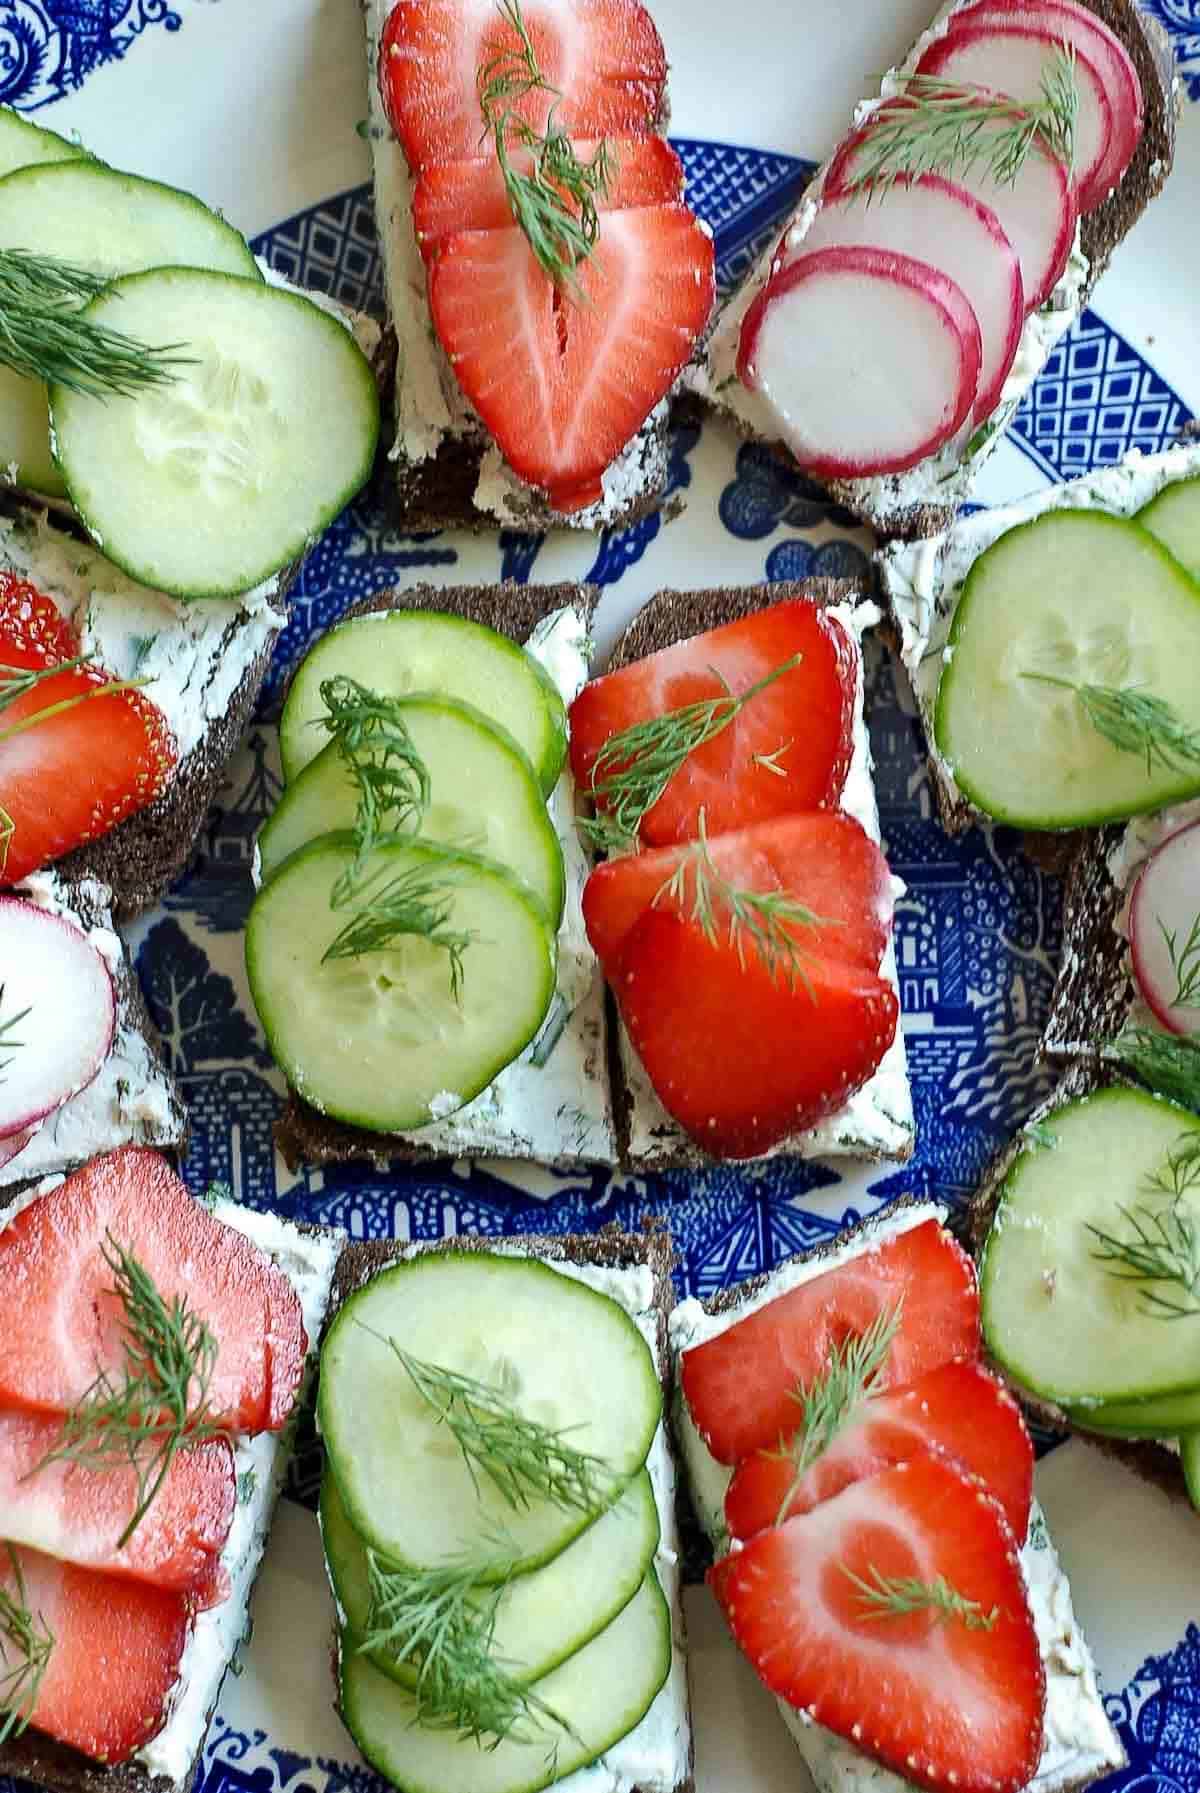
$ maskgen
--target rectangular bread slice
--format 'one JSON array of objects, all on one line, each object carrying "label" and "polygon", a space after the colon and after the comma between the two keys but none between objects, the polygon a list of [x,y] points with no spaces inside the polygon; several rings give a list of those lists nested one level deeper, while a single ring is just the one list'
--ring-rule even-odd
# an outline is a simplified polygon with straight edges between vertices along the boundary
[{"label": "rectangular bread slice", "polygon": [[608,1227],[594,1235],[531,1235],[499,1238],[465,1235],[430,1243],[379,1241],[347,1246],[337,1266],[332,1310],[383,1268],[428,1251],[498,1253],[531,1257],[614,1298],[631,1315],[652,1351],[664,1388],[664,1416],[646,1459],[660,1519],[660,1539],[653,1564],[672,1616],[672,1661],[667,1680],[640,1724],[590,1768],[566,1778],[559,1784],[569,1793],[602,1767],[612,1787],[631,1793],[693,1793],[693,1755],[686,1668],[686,1635],[681,1596],[680,1544],[676,1514],[676,1477],[666,1418],[671,1399],[671,1362],[666,1323],[675,1298],[671,1272],[676,1258],[668,1232],[648,1220],[639,1235]]},{"label": "rectangular bread slice", "polygon": [[669,400],[663,400],[605,474],[602,502],[568,515],[551,509],[544,496],[513,473],[458,385],[432,326],[426,292],[426,277],[411,219],[412,182],[403,151],[384,110],[378,79],[378,48],[393,0],[361,0],[366,33],[369,116],[377,230],[382,252],[388,316],[398,347],[392,439],[389,454],[399,526],[409,532],[460,526],[476,530],[516,529],[528,532],[557,528],[592,530],[628,526],[663,507],[670,473]]},{"label": "rectangular bread slice", "polygon": [[[695,634],[785,601],[805,597],[837,616],[860,649],[854,715],[854,751],[841,805],[877,844],[881,838],[873,781],[871,750],[865,723],[861,637],[880,617],[862,581],[814,579],[800,583],[682,593],[661,592],[652,598],[615,645],[609,666],[614,669]],[[804,1158],[850,1156],[877,1161],[905,1161],[915,1146],[915,1125],[902,1028],[898,1026],[895,1039],[873,1077],[843,1108],[809,1133],[785,1141],[769,1155]],[[614,1013],[611,1025],[617,1045],[614,1078],[623,1165],[638,1171],[699,1167],[711,1161],[665,1112],[624,1030]],[[880,973],[889,983],[898,984],[894,944],[889,942]]]},{"label": "rectangular bread slice", "polygon": [[[1120,184],[1099,208],[1081,220],[1070,262],[1051,298],[1025,321],[1017,354],[996,411],[984,422],[905,473],[827,483],[834,498],[884,535],[909,538],[933,535],[948,528],[981,466],[1002,437],[1023,398],[1055,346],[1080,315],[1113,252],[1166,182],[1174,156],[1176,97],[1173,56],[1165,32],[1132,0],[1084,0],[1091,11],[1120,37],[1137,67],[1145,100],[1145,124],[1140,144]],[[768,278],[777,238],[717,319],[702,368],[687,375],[688,388],[742,432],[781,447],[777,425],[762,400],[742,385],[735,372],[742,320]],[[860,125],[881,101],[897,94],[930,43],[950,29],[954,15],[972,0],[954,0],[943,6],[903,63],[883,76],[878,95],[856,106],[853,123]],[[812,226],[829,162],[814,175],[788,228],[801,234]]]},{"label": "rectangular bread slice", "polygon": [[[285,1432],[237,1440],[235,1452],[239,1502],[221,1561],[232,1584],[228,1599],[196,1616],[165,1725],[156,1736],[126,1764],[107,1768],[31,1730],[0,1745],[0,1774],[33,1782],[53,1793],[190,1793],[202,1768],[203,1746],[225,1676],[250,1630],[252,1593],[290,1457],[295,1428],[304,1400],[303,1390]],[[307,1376],[315,1372],[317,1347],[344,1238],[338,1234],[299,1227],[270,1214],[256,1213],[229,1200],[218,1200],[212,1209],[217,1218],[244,1233],[280,1267],[296,1289],[302,1308],[309,1347]]]},{"label": "rectangular bread slice", "polygon": [[1186,441],[1153,456],[1133,450],[1117,464],[1067,483],[1047,487],[1012,505],[982,510],[958,520],[949,530],[922,542],[888,544],[876,555],[882,589],[903,664],[911,682],[926,740],[933,787],[940,818],[949,832],[960,833],[978,819],[978,813],[958,790],[951,767],[938,753],[933,740],[934,709],[948,636],[967,575],[977,558],[1007,531],[1057,509],[1097,509],[1114,516],[1130,517],[1167,486],[1200,472],[1200,442]]},{"label": "rectangular bread slice", "polygon": [[43,1122],[23,1149],[0,1168],[0,1210],[11,1196],[32,1181],[68,1173],[92,1157],[128,1144],[181,1152],[187,1138],[188,1122],[182,1095],[165,1062],[157,1034],[146,1008],[129,953],[113,928],[110,892],[93,878],[71,882],[52,871],[32,875],[13,894],[78,925],[109,964],[116,998],[116,1025],[111,1049],[93,1082],[73,1096]]},{"label": "rectangular bread slice", "polygon": [[[1039,1773],[1029,1787],[1043,1793],[1079,1789],[1125,1765],[1125,1752],[1105,1712],[1093,1659],[1072,1610],[1069,1586],[1035,1500],[1021,1561],[1046,1672],[1047,1696],[1045,1740]],[[677,1390],[672,1415],[688,1490],[701,1526],[718,1549],[723,1543],[723,1501],[731,1471],[711,1457],[691,1420],[679,1390],[679,1359],[688,1348],[722,1332],[780,1294],[931,1218],[945,1219],[941,1206],[908,1198],[849,1229],[814,1250],[785,1259],[769,1273],[724,1290],[708,1301],[686,1300],[672,1312],[669,1327]],[[857,1793],[867,1783],[879,1793],[907,1793],[910,1784],[784,1702],[776,1702],[820,1793]]]}]

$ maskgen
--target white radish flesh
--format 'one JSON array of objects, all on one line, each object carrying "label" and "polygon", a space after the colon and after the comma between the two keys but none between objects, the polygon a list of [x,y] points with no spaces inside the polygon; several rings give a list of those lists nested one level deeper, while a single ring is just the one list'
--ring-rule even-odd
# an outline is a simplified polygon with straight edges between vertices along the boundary
[{"label": "white radish flesh", "polygon": [[[918,72],[954,82],[990,88],[1010,96],[1021,105],[1031,105],[1043,99],[1043,82],[1053,69],[1055,53],[1061,51],[1061,37],[1048,30],[1014,28],[1002,26],[958,26],[929,46],[918,66]],[[1074,147],[1074,165],[1080,209],[1085,211],[1095,204],[1098,179],[1113,132],[1112,109],[1099,74],[1085,53],[1076,49],[1074,67],[1079,100]]]},{"label": "white radish flesh", "polygon": [[[995,180],[989,172],[986,145],[1004,124],[998,119],[978,126],[983,153],[973,165],[952,170],[952,181],[992,211],[1019,260],[1026,313],[1043,305],[1064,273],[1074,238],[1077,216],[1074,194],[1066,166],[1036,143],[1011,182]],[[880,108],[862,131],[855,134],[836,155],[826,177],[823,190],[826,197],[841,197],[859,172],[873,132],[887,124],[910,103],[900,98]],[[928,245],[920,244],[921,253],[929,254]],[[980,96],[981,103],[996,96]]]},{"label": "white radish flesh", "polygon": [[1090,210],[1103,201],[1119,181],[1134,154],[1141,135],[1144,113],[1143,95],[1137,69],[1123,43],[1095,14],[1070,0],[1042,0],[1041,4],[1017,5],[997,4],[995,0],[984,0],[956,17],[956,28],[968,24],[1015,26],[1048,31],[1086,56],[1102,82],[1111,111],[1112,129],[1102,161],[1081,199],[1082,209]]},{"label": "white radish flesh", "polygon": [[1170,836],[1144,864],[1133,890],[1129,917],[1132,962],[1138,987],[1149,1008],[1164,1027],[1175,1034],[1200,1035],[1200,823],[1193,823]]},{"label": "white radish flesh", "polygon": [[932,454],[956,432],[970,413],[977,386],[981,352],[979,326],[961,288],[937,270],[910,257],[867,248],[839,248],[801,256],[774,274],[748,311],[742,330],[738,371],[744,383],[764,397],[797,461],[821,476],[851,478],[904,471]]},{"label": "white radish flesh", "polygon": [[115,995],[109,968],[100,952],[75,923],[14,896],[0,898],[0,1138],[11,1138],[32,1128],[95,1078],[111,1046],[115,1024]]},{"label": "white radish flesh", "polygon": [[824,198],[810,227],[794,246],[799,254],[830,248],[869,248],[916,256],[938,268],[960,288],[976,315],[982,339],[982,357],[973,418],[979,424],[995,409],[1015,357],[1025,313],[1024,294],[1018,258],[993,213],[962,188],[936,175],[897,180],[883,191]]}]

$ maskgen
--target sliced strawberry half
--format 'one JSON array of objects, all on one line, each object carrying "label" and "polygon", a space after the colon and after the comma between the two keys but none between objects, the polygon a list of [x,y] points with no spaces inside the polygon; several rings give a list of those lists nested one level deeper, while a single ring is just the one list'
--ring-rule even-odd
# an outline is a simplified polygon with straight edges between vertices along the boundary
[{"label": "sliced strawberry half", "polygon": [[837,1495],[846,1486],[931,1450],[943,1452],[964,1473],[978,1477],[999,1502],[1015,1538],[1023,1540],[1027,1534],[1033,1481],[1033,1448],[1016,1401],[989,1372],[976,1363],[961,1360],[941,1365],[907,1386],[862,1400],[818,1460],[797,1479],[798,1460],[791,1452],[802,1447],[803,1433],[797,1433],[784,1448],[753,1453],[738,1464],[725,1498],[725,1518],[731,1536],[744,1539]]},{"label": "sliced strawberry half", "polygon": [[[739,1646],[772,1692],[909,1781],[945,1793],[1017,1793],[1036,1773],[1042,1747],[1046,1679],[1013,1536],[995,1499],[944,1461],[927,1455],[856,1483],[810,1512],[764,1532],[713,1567],[708,1576]],[[941,1585],[971,1604],[955,1613],[928,1606],[901,1615],[867,1599],[866,1589],[899,1582]]]},{"label": "sliced strawberry half", "polygon": [[760,952],[747,928],[708,935],[698,923],[651,909],[635,924],[618,959],[613,987],[629,1036],[663,1106],[696,1143],[715,1158],[753,1158],[836,1112],[871,1076],[894,1038],[900,1006],[894,989],[872,972],[795,948],[792,961]]},{"label": "sliced strawberry half", "polygon": [[237,1503],[233,1452],[228,1439],[210,1439],[176,1455],[160,1489],[126,1545],[117,1545],[140,1502],[136,1469],[115,1464],[98,1467],[67,1461],[48,1461],[62,1442],[62,1423],[54,1416],[0,1411],[0,1510],[6,1539],[76,1565],[142,1581],[207,1602],[217,1561],[227,1539]]},{"label": "sliced strawberry half", "polygon": [[[459,231],[504,229],[514,222],[498,160],[493,153],[466,160],[426,165],[417,179],[413,192],[412,215],[418,246],[427,263],[433,259],[447,237]],[[684,167],[667,141],[659,136],[619,141],[608,145],[614,171],[605,197],[597,202],[601,212],[683,202]],[[600,149],[599,140],[577,140],[574,146],[579,159],[589,164]],[[530,150],[518,148],[511,153],[514,167],[526,173],[533,162]]]},{"label": "sliced strawberry half", "polygon": [[[656,847],[696,837],[700,810],[712,836],[783,815],[837,804],[852,757],[854,712],[859,666],[859,651],[839,622],[807,599],[793,599],[673,645],[588,683],[570,709],[571,767],[583,793],[592,795],[596,760],[608,741],[634,726],[700,702],[740,695],[778,674],[743,705],[731,723],[690,754],[641,823],[641,840]],[[620,762],[602,764],[596,782],[601,784],[622,768]]]},{"label": "sliced strawberry half", "polygon": [[74,631],[52,600],[31,583],[11,573],[0,571],[0,641],[10,642],[37,656],[31,663],[22,658],[20,664],[47,665],[73,658],[80,652]]},{"label": "sliced strawberry half", "polygon": [[0,1234],[0,1286],[7,1291],[7,1322],[0,1337],[0,1406],[62,1414],[78,1403],[102,1370],[119,1385],[124,1380],[125,1315],[104,1250],[109,1239],[138,1259],[167,1304],[179,1296],[207,1324],[219,1347],[207,1394],[212,1417],[227,1429],[250,1433],[281,1428],[294,1408],[308,1345],[298,1296],[283,1272],[243,1234],[223,1224],[193,1197],[159,1154],[133,1146],[98,1158],[23,1209]]},{"label": "sliced strawberry half", "polygon": [[[713,1457],[730,1465],[762,1448],[772,1449],[794,1432],[797,1421],[796,1396],[823,1374],[835,1349],[868,1332],[884,1312],[899,1312],[899,1321],[878,1387],[903,1387],[952,1359],[977,1360],[980,1349],[979,1301],[975,1270],[970,1258],[936,1220],[931,1219],[895,1235],[783,1293],[711,1339],[685,1352],[681,1361],[682,1387],[692,1420]],[[737,1063],[731,1052],[724,1062]]]},{"label": "sliced strawberry half", "polygon": [[[526,0],[520,9],[544,79],[555,92],[535,88],[512,109],[540,134],[554,106],[557,126],[572,135],[586,138],[639,136],[654,133],[663,120],[667,65],[663,43],[647,10],[636,0]],[[492,0],[397,0],[385,23],[379,55],[380,91],[387,114],[412,168],[478,156],[484,128],[479,99],[479,74],[499,56],[519,57],[523,51],[518,33]]]},{"label": "sliced strawberry half", "polygon": [[[32,1550],[0,1548],[0,1587],[32,1617],[37,1645],[51,1641],[29,1720],[38,1730],[101,1764],[114,1765],[125,1761],[161,1730],[188,1636],[192,1608],[183,1596],[65,1564]],[[17,1689],[17,1711],[26,1715],[21,1689]]]},{"label": "sliced strawberry half", "polygon": [[432,322],[460,385],[519,478],[545,491],[554,507],[568,513],[602,498],[602,475],[673,386],[709,317],[715,292],[713,239],[685,206],[673,204],[604,213],[597,252],[575,271],[585,302],[566,297],[539,265],[521,229],[465,231],[446,237],[428,275]]},{"label": "sliced strawberry half", "polygon": [[[707,840],[707,856],[718,879],[738,889],[765,894],[783,892],[818,918],[816,926],[792,929],[799,947],[828,952],[845,962],[876,971],[891,932],[894,901],[891,876],[884,855],[855,820],[837,811],[818,811],[775,819]],[[690,914],[697,898],[695,845],[654,849],[609,860],[595,867],[583,893],[583,911],[589,938],[606,971],[612,971],[626,939],[641,915],[652,907],[667,913]],[[731,914],[711,876],[701,880],[713,894],[716,924],[727,931]]]}]

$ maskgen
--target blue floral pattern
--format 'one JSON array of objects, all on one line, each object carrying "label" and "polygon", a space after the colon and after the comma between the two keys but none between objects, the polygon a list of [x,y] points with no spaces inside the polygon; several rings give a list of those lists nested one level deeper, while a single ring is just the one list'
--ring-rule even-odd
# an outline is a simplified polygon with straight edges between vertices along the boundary
[{"label": "blue floral pattern", "polygon": [[1200,100],[1200,0],[1140,0],[1143,9],[1162,24],[1172,41],[1180,73],[1188,98],[1193,101]]},{"label": "blue floral pattern", "polygon": [[181,29],[182,13],[170,0],[0,0],[0,102],[28,111],[47,105],[80,86],[95,69],[121,58],[148,27],[158,24],[171,33]]}]

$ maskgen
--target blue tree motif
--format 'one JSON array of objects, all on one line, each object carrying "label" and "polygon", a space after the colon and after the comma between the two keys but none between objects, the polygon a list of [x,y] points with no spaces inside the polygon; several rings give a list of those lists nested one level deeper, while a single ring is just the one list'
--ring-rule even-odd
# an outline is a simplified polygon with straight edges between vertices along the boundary
[{"label": "blue tree motif", "polygon": [[816,576],[841,579],[866,578],[870,568],[868,556],[856,543],[842,538],[818,545],[802,540],[792,540],[779,544],[768,556],[765,569],[767,581],[802,581]]},{"label": "blue tree motif", "polygon": [[523,533],[507,529],[500,532],[499,543],[501,554],[501,581],[512,580],[524,584],[529,582],[534,564],[546,541],[546,533]]},{"label": "blue tree motif", "polygon": [[722,522],[730,533],[744,540],[761,540],[783,526],[807,530],[827,520],[845,527],[855,527],[855,519],[844,508],[834,503],[825,490],[784,461],[780,455],[761,443],[747,442],[738,448],[734,478],[722,491],[718,509]]},{"label": "blue tree motif", "polygon": [[200,1063],[243,1060],[266,1066],[272,1063],[238,1004],[232,980],[212,969],[205,954],[172,918],[157,923],[150,931],[138,955],[138,968],[147,1004],[167,1050],[171,1067],[177,1073],[193,1071]]},{"label": "blue tree motif", "polygon": [[1180,74],[1184,82],[1188,98],[1193,101],[1200,100],[1200,0],[1141,0],[1142,8],[1160,21],[1172,40]]}]

